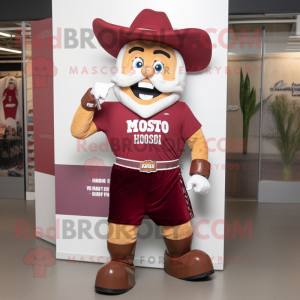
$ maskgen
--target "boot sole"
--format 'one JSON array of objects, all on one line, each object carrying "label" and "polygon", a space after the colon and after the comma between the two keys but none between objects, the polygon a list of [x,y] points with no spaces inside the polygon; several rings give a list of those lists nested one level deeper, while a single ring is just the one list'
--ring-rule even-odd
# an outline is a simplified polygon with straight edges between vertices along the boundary
[{"label": "boot sole", "polygon": [[96,286],[95,285],[95,290],[97,293],[110,294],[122,294],[127,292],[133,288],[123,289],[112,289],[104,288]]},{"label": "boot sole", "polygon": [[200,274],[189,277],[183,278],[179,278],[172,275],[166,272],[166,269],[165,271],[166,273],[171,276],[178,279],[189,281],[191,281],[203,278],[213,274],[215,271],[213,270]]},{"label": "boot sole", "polygon": [[190,277],[184,278],[180,278],[187,281],[191,281],[206,277],[213,274],[214,272],[214,270],[212,270],[198,275],[195,275]]}]

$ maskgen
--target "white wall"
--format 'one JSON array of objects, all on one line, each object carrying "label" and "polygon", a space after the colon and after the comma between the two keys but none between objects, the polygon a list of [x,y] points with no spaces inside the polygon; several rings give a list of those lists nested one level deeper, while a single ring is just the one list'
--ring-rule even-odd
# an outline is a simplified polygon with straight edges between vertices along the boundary
[{"label": "white wall", "polygon": [[55,231],[56,225],[55,218],[55,176],[35,171],[35,197],[36,227],[37,227],[36,234],[41,238],[53,244],[57,243],[56,242],[55,237]]},{"label": "white wall", "polygon": [[[79,35],[81,28],[92,28],[92,21],[96,18],[102,18],[108,22],[128,27],[140,11],[147,8],[166,12],[174,28],[178,29],[192,27],[204,29],[215,28],[217,32],[210,34],[213,43],[217,46],[213,51],[212,60],[210,64],[211,74],[188,75],[185,93],[181,100],[187,103],[195,115],[202,124],[206,138],[215,138],[215,142],[209,143],[212,148],[216,147],[217,141],[226,136],[226,102],[227,78],[225,72],[225,68],[227,64],[227,49],[219,45],[218,38],[221,30],[228,27],[228,1],[224,0],[206,1],[192,0],[188,2],[179,0],[168,1],[154,0],[148,2],[135,0],[122,1],[118,0],[102,1],[88,0],[82,1],[60,0],[53,0],[53,34],[56,35],[58,28],[62,28],[62,34],[65,28],[74,28]],[[73,116],[85,91],[97,81],[110,82],[111,74],[106,75],[99,73],[101,66],[107,66],[109,70],[115,63],[115,59],[103,50],[94,37],[93,42],[97,49],[83,48],[78,47],[74,49],[54,49],[54,65],[58,68],[58,73],[54,80],[55,126],[55,164],[81,165],[91,156],[91,152],[77,152],[77,141],[70,135],[70,127]],[[209,255],[214,257],[213,261],[216,269],[222,269],[223,265],[217,258],[223,256],[224,240],[213,237],[211,233],[211,224],[215,221],[224,218],[225,171],[221,167],[225,162],[225,153],[218,150],[209,154],[209,160],[212,165],[211,180],[212,189],[208,196],[203,197],[190,192],[195,215],[193,224],[201,219],[209,219],[210,225],[201,225],[200,229],[202,234],[210,233],[210,239],[194,239],[193,247],[206,251]],[[84,241],[76,241],[82,245],[73,249],[74,253],[79,249],[86,254],[98,252],[100,256],[106,254],[105,245],[99,249],[97,239],[85,246]],[[164,244],[159,242],[157,246],[153,247],[153,237],[141,243],[154,255],[163,254]],[[188,172],[191,160],[189,152],[187,150],[180,160],[184,164],[183,175],[186,182],[189,178]],[[68,254],[72,247],[67,249],[68,241],[58,240],[57,241],[57,251],[63,259],[64,250]],[[102,132],[87,139],[87,143],[105,143],[105,136]],[[107,165],[112,165],[115,160],[114,155],[110,152],[100,154]],[[78,66],[79,75],[69,75],[70,66]],[[110,93],[106,101],[116,101],[114,94]],[[217,230],[220,235],[223,231],[223,226],[219,225]],[[92,71],[94,65],[99,72],[93,76]],[[89,74],[80,74],[85,66]],[[137,250],[137,255],[143,255],[141,248]],[[226,34],[223,41],[227,40]]]}]

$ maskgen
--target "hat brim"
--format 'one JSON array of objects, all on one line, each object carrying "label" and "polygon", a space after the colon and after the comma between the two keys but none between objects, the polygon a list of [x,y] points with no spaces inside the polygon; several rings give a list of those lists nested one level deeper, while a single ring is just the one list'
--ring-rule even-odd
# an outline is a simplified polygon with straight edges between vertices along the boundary
[{"label": "hat brim", "polygon": [[182,55],[188,72],[196,72],[204,69],[210,64],[212,53],[212,45],[211,40],[207,32],[200,29],[194,28],[175,30],[164,30],[163,28],[159,31],[144,29],[133,29],[112,24],[100,19],[95,19],[93,22],[93,30],[96,37],[99,42],[104,49],[115,58],[117,57],[122,47],[131,41],[140,40],[160,42],[170,46],[178,51]]}]

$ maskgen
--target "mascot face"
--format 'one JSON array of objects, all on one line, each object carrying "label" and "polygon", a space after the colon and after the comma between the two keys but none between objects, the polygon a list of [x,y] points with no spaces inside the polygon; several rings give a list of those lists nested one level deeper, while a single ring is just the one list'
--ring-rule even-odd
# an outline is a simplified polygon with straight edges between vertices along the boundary
[{"label": "mascot face", "polygon": [[114,91],[119,101],[133,111],[143,118],[148,118],[152,116],[175,103],[180,97],[184,90],[186,74],[184,62],[179,52],[167,45],[157,42],[141,40],[137,40],[129,43],[122,48],[117,58],[117,65],[118,73],[111,79],[115,84]]},{"label": "mascot face", "polygon": [[14,90],[16,86],[15,87],[15,83],[11,80],[10,79],[8,86],[9,90]]}]

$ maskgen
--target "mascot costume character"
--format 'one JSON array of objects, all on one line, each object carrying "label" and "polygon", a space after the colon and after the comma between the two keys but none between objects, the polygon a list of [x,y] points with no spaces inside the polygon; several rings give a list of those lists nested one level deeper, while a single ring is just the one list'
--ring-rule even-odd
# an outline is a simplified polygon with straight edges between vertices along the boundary
[{"label": "mascot costume character", "polygon": [[[180,279],[192,280],[204,277],[214,273],[211,259],[205,252],[191,249],[193,231],[190,221],[194,216],[189,197],[184,184],[179,166],[179,160],[186,140],[191,149],[192,160],[190,170],[191,177],[187,183],[187,190],[194,189],[195,193],[206,194],[210,189],[209,179],[210,165],[208,158],[207,144],[199,122],[185,103],[178,101],[183,93],[185,85],[186,71],[201,71],[207,67],[211,59],[212,45],[208,34],[200,29],[190,29],[174,30],[166,14],[147,9],[139,13],[129,28],[123,27],[108,23],[101,19],[94,19],[93,28],[96,37],[103,48],[116,59],[116,71],[109,84],[97,83],[85,93],[73,119],[71,133],[75,138],[84,139],[100,131],[104,132],[116,157],[116,161],[112,168],[111,176],[107,242],[107,246],[112,260],[102,266],[96,277],[95,290],[99,292],[118,294],[126,292],[135,286],[135,272],[134,259],[137,233],[144,217],[148,215],[161,229],[166,248],[164,256],[164,268],[167,274]],[[119,102],[104,102],[111,87]],[[195,95],[195,101],[201,95]]]}]

